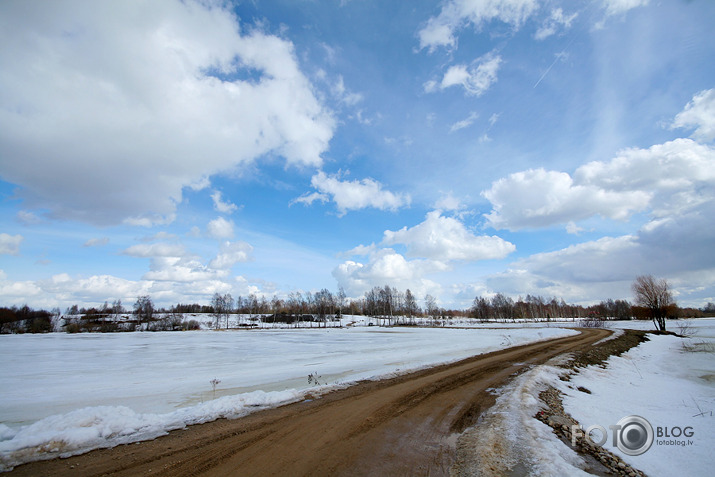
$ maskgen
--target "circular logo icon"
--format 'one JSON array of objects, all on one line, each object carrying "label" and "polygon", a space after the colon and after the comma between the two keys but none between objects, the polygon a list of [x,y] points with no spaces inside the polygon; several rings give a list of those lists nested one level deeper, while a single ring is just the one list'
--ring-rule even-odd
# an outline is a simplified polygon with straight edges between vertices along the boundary
[{"label": "circular logo icon", "polygon": [[621,427],[618,432],[617,447],[624,453],[631,456],[636,456],[645,453],[652,445],[654,438],[654,433],[651,424],[642,417],[633,415],[622,418],[617,424]]}]

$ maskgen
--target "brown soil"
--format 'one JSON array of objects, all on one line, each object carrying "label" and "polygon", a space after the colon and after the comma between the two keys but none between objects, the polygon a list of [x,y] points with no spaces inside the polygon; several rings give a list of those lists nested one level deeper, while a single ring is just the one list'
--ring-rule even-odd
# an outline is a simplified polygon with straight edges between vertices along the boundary
[{"label": "brown soil", "polygon": [[654,332],[626,329],[621,335],[616,338],[607,340],[595,347],[584,349],[578,352],[567,362],[562,366],[565,368],[576,368],[594,365],[603,366],[611,356],[619,356],[632,348],[638,346],[641,342],[649,341],[648,334],[663,334]]},{"label": "brown soil", "polygon": [[145,475],[168,476],[338,475],[343,476],[374,475],[448,475],[454,461],[456,436],[466,428],[475,425],[480,414],[494,403],[496,397],[488,391],[504,384],[514,376],[559,354],[586,349],[611,332],[603,329],[583,329],[580,335],[511,348],[381,381],[366,382],[310,400],[260,412],[235,420],[221,420],[188,428],[151,441],[95,451],[77,457],[32,463],[17,467],[10,475],[25,476],[136,476]]}]

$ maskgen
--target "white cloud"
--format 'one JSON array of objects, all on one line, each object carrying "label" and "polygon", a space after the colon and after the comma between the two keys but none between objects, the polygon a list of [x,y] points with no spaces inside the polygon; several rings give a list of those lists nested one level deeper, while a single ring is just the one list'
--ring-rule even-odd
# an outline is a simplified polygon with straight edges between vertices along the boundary
[{"label": "white cloud", "polygon": [[610,162],[595,161],[582,166],[575,171],[574,178],[584,184],[619,193],[638,192],[651,195],[649,206],[653,215],[657,217],[681,214],[698,205],[715,199],[715,149],[695,142],[689,139],[678,139],[646,149],[631,148],[622,151]]},{"label": "white cloud", "polygon": [[214,209],[221,213],[231,214],[239,208],[234,204],[230,202],[223,201],[222,197],[222,193],[219,191],[215,191],[211,194],[212,202],[213,200]]},{"label": "white cloud", "polygon": [[625,13],[630,10],[642,6],[646,6],[649,2],[649,0],[601,0],[603,6],[606,10],[607,15],[616,15]]},{"label": "white cloud", "polygon": [[27,207],[48,209],[51,216],[101,224],[125,223],[143,225],[171,222],[184,187],[207,186],[210,175],[230,170],[270,153],[283,156],[289,164],[319,166],[335,128],[335,121],[313,92],[312,86],[299,68],[292,42],[255,30],[242,31],[234,14],[223,3],[169,0],[130,2],[86,2],[57,0],[38,9],[22,2],[0,2],[0,42],[14,47],[0,49],[0,88],[4,93],[0,102],[0,153],[4,158],[3,179],[21,186],[20,195]]},{"label": "white cloud", "polygon": [[85,242],[83,246],[86,247],[100,247],[104,246],[108,244],[110,240],[108,237],[102,237],[100,238],[93,238],[89,239]]},{"label": "white cloud", "polygon": [[466,128],[472,125],[479,116],[477,112],[471,112],[469,116],[466,118],[451,125],[450,129],[450,133]]},{"label": "white cloud", "polygon": [[568,234],[578,235],[585,230],[574,222],[572,221],[569,221],[566,226],[566,230]]},{"label": "white cloud", "polygon": [[19,255],[20,245],[24,238],[22,235],[10,235],[6,233],[0,233],[0,254]]},{"label": "white cloud", "polygon": [[209,268],[220,269],[229,269],[237,263],[251,260],[251,255],[253,248],[251,245],[245,242],[234,242],[232,243],[227,241],[222,244],[220,252],[209,264]]},{"label": "white cloud", "polygon": [[485,216],[494,228],[514,230],[535,227],[544,227],[575,220],[583,219],[596,214],[615,219],[625,220],[634,213],[645,208],[650,199],[650,194],[643,191],[627,191],[621,192],[602,189],[595,186],[577,184],[567,173],[534,169],[512,174],[493,183],[490,189],[482,193],[492,204],[493,210]]},{"label": "white cloud", "polygon": [[327,175],[320,170],[311,180],[311,185],[318,191],[298,197],[292,203],[303,203],[310,206],[316,199],[322,202],[333,200],[341,216],[352,210],[357,210],[369,207],[385,210],[396,210],[410,204],[410,195],[391,192],[383,189],[382,183],[370,178],[352,181],[341,181],[339,175]]},{"label": "white cloud", "polygon": [[363,100],[363,96],[361,94],[352,92],[345,87],[343,75],[339,75],[334,83],[331,88],[331,91],[336,98],[342,103],[348,106],[355,106]]},{"label": "white cloud", "polygon": [[209,222],[207,226],[207,233],[209,237],[219,239],[228,239],[234,236],[233,222],[227,220],[222,217],[219,217]]},{"label": "white cloud", "polygon": [[455,32],[470,24],[479,29],[487,22],[497,20],[512,26],[515,30],[519,29],[526,19],[532,15],[538,8],[537,0],[450,0],[444,3],[438,16],[430,18],[418,34],[420,39],[420,49],[426,48],[431,52],[440,47],[455,48],[457,43]]},{"label": "white cloud", "polygon": [[493,210],[486,216],[492,226],[514,230],[524,228],[549,226],[587,218],[595,215],[618,220],[627,220],[633,213],[647,210],[656,218],[684,213],[701,204],[715,200],[715,150],[688,139],[678,139],[646,149],[631,148],[623,150],[609,162],[595,161],[579,167],[572,176],[566,173],[539,169],[519,172],[494,182],[483,194],[492,204]]},{"label": "white cloud", "polygon": [[346,261],[333,270],[333,275],[350,296],[357,297],[373,287],[388,284],[403,291],[409,288],[415,295],[421,297],[428,293],[438,296],[442,290],[442,286],[427,277],[430,275],[451,270],[454,263],[503,258],[516,249],[514,245],[498,237],[478,236],[468,231],[462,222],[454,218],[442,216],[440,211],[434,211],[427,214],[425,221],[411,228],[405,227],[397,231],[386,230],[380,246],[403,245],[407,248],[407,257],[391,248],[380,248],[375,245],[357,247],[345,254],[350,256],[361,255],[369,255],[365,263],[352,260]]},{"label": "white cloud", "polygon": [[29,299],[33,299],[33,307],[36,298],[42,296],[42,290],[35,282],[29,281],[6,281],[4,277],[0,277],[0,294],[3,298],[3,305],[8,305],[12,304],[21,305],[28,304]]},{"label": "white cloud", "polygon": [[201,285],[205,282],[218,280],[228,276],[228,270],[214,269],[205,266],[196,259],[190,258],[166,256],[167,257],[156,257],[151,260],[150,269],[142,278],[146,281],[177,282],[190,283]]},{"label": "white cloud", "polygon": [[442,90],[452,86],[462,86],[468,95],[480,97],[497,81],[497,74],[502,61],[501,56],[490,53],[476,60],[472,65],[468,66],[463,64],[450,66],[439,83],[432,81],[425,83],[424,88],[426,92],[435,92],[437,89]]},{"label": "white cloud", "polygon": [[442,216],[440,211],[432,211],[427,214],[425,221],[411,228],[404,227],[397,231],[384,231],[383,244],[388,245],[404,244],[407,248],[409,256],[419,257],[443,262],[454,261],[473,261],[504,258],[517,248],[513,244],[496,236],[477,236],[467,230],[463,223],[454,218]]},{"label": "white cloud", "polygon": [[383,286],[387,284],[403,291],[409,288],[416,296],[422,296],[426,293],[439,294],[440,286],[436,283],[424,277],[428,274],[446,270],[447,266],[440,262],[428,260],[408,260],[402,255],[389,248],[377,250],[371,254],[368,263],[363,263],[352,261],[346,261],[334,269],[332,274],[340,286],[344,288],[349,296],[358,297],[375,286]]},{"label": "white cloud", "polygon": [[461,201],[450,192],[441,197],[436,201],[434,205],[434,209],[444,211],[455,212],[459,213],[463,212],[466,207]]},{"label": "white cloud", "polygon": [[630,299],[630,285],[636,276],[646,274],[667,278],[679,294],[679,300],[683,306],[703,306],[703,297],[712,292],[710,284],[715,276],[715,256],[712,252],[712,245],[715,241],[715,230],[710,225],[715,212],[715,201],[700,205],[687,213],[663,219],[657,219],[645,224],[636,234],[605,238],[573,245],[558,251],[537,254],[515,261],[505,272],[492,275],[486,281],[489,287],[515,296],[528,292],[534,294],[562,297],[570,302],[592,302],[599,297]]},{"label": "white cloud", "polygon": [[686,106],[684,110],[676,116],[672,127],[677,128],[682,128],[695,129],[692,136],[695,139],[707,142],[715,139],[715,89],[700,91],[693,98]]},{"label": "white cloud", "polygon": [[[38,289],[45,295],[50,294],[54,295],[55,299],[66,304],[75,303],[83,304],[98,303],[120,299],[124,302],[124,307],[131,308],[137,296],[148,294],[150,289],[150,283],[127,280],[109,275],[96,275],[85,278],[71,277],[67,274],[58,274],[47,280],[36,282]],[[53,306],[57,305],[56,301]]]},{"label": "white cloud", "polygon": [[361,256],[367,256],[371,254],[377,250],[377,246],[373,242],[370,246],[360,245],[350,250],[339,255],[344,257]]},{"label": "white cloud", "polygon": [[537,31],[534,36],[535,39],[542,40],[557,33],[560,28],[569,29],[572,23],[578,15],[577,13],[570,15],[565,15],[562,8],[557,8],[552,10],[551,14]]}]

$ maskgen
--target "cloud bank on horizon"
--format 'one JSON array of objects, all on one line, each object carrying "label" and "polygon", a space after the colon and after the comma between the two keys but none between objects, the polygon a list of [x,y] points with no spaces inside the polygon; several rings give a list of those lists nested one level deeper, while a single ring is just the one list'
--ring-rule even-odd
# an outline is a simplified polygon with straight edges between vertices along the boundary
[{"label": "cloud bank on horizon", "polygon": [[637,274],[652,274],[669,279],[681,304],[696,307],[715,300],[715,148],[715,44],[710,40],[715,8],[710,2],[627,0],[446,0],[439,2],[238,2],[161,0],[102,3],[64,0],[44,4],[7,0],[0,9],[0,305],[64,306],[121,300],[128,306],[145,293],[161,304],[208,302],[213,292],[285,297],[292,292],[343,288],[351,298],[385,284],[438,298],[443,306],[468,307],[477,294],[542,295],[579,303],[630,297],[630,284]]}]

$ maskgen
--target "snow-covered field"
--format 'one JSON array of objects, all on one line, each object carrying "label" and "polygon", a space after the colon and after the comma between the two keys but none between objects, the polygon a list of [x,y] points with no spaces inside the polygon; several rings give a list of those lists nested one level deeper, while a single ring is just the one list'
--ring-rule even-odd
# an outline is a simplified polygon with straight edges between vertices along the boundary
[{"label": "snow-covered field", "polygon": [[[672,336],[650,336],[650,341],[642,344],[619,357],[610,357],[605,368],[592,366],[575,375],[568,382],[560,381],[563,369],[549,365],[539,366],[524,374],[502,389],[496,404],[485,416],[480,432],[465,436],[469,446],[479,457],[479,470],[493,468],[518,468],[530,475],[589,475],[581,470],[583,459],[570,447],[557,439],[550,428],[533,417],[542,406],[537,394],[549,384],[562,390],[565,410],[580,422],[584,429],[597,425],[607,430],[608,441],[604,446],[630,464],[652,476],[712,476],[712,451],[715,447],[715,319],[690,320],[693,337],[685,340]],[[613,445],[611,426],[631,414],[646,418],[653,428],[654,440],[649,450],[638,456],[626,455]],[[645,322],[622,322],[614,324],[616,328],[652,329],[652,325]],[[679,333],[678,322],[668,322],[669,329]],[[578,387],[586,387],[592,394],[579,391]]]},{"label": "snow-covered field", "polygon": [[[612,445],[611,433],[605,447],[648,475],[657,476],[687,475],[692,476],[712,476],[712,453],[715,448],[715,320],[690,320],[694,336],[686,340],[672,336],[649,336],[650,340],[620,357],[611,357],[606,368],[590,367],[573,377],[570,384],[574,387],[583,386],[593,393],[589,394],[575,390],[560,381],[561,389],[564,393],[564,407],[586,428],[597,423],[607,429],[625,416],[638,415],[650,422],[655,434],[654,441],[649,451],[637,456],[628,456]],[[671,331],[679,332],[677,322],[668,322]]]},{"label": "snow-covered field", "polygon": [[[522,329],[462,329],[357,327],[350,329],[261,330],[94,334],[1,335],[0,341],[0,469],[39,458],[83,452],[89,449],[152,438],[189,424],[209,421],[221,417],[236,417],[261,408],[302,399],[307,392],[447,362],[506,347],[575,333],[570,330],[556,328]],[[312,373],[322,386],[318,389],[307,379]],[[214,393],[212,379],[219,380]]]}]

